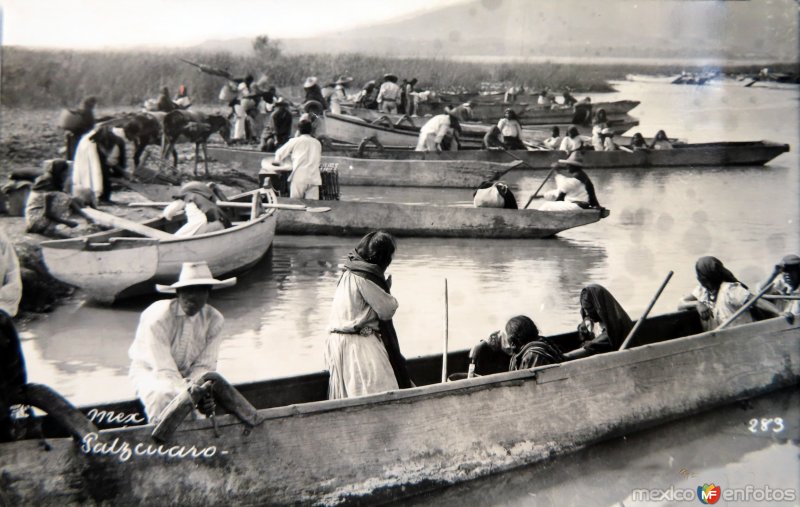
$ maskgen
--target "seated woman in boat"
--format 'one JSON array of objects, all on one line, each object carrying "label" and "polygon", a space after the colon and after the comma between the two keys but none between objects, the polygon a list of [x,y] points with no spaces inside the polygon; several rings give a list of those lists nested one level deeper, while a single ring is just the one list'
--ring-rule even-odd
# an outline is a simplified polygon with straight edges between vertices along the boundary
[{"label": "seated woman in boat", "polygon": [[557,150],[560,148],[562,141],[562,137],[560,133],[560,129],[558,126],[554,126],[551,131],[551,137],[550,137],[543,141],[544,147],[550,150]]},{"label": "seated woman in boat", "polygon": [[595,113],[592,124],[592,136],[591,141],[592,145],[596,151],[603,151],[603,138],[602,131],[608,127],[607,118],[605,110],[601,108]]},{"label": "seated woman in boat", "polygon": [[580,296],[581,314],[582,321],[578,328],[579,337],[583,343],[582,347],[564,354],[566,360],[581,358],[596,354],[619,350],[620,347],[633,326],[633,323],[624,309],[607,289],[597,284],[591,284],[582,289]]},{"label": "seated woman in boat", "polygon": [[635,132],[632,137],[629,145],[629,149],[633,151],[644,150],[649,148],[642,134],[638,132]]},{"label": "seated woman in boat", "polygon": [[354,397],[414,386],[408,373],[405,359],[401,353],[392,318],[398,307],[398,302],[390,293],[391,277],[384,274],[391,262],[396,249],[395,239],[384,231],[376,231],[365,235],[348,255],[334,295],[330,318],[329,334],[325,350],[325,361],[330,374],[328,393],[329,399]]},{"label": "seated woman in boat", "polygon": [[614,133],[612,129],[605,127],[600,133],[602,137],[603,142],[602,143],[603,151],[614,151],[619,149],[618,145],[613,141]]},{"label": "seated woman in boat", "polygon": [[522,128],[518,116],[514,110],[509,108],[504,111],[504,118],[500,119],[497,126],[501,133],[502,140],[505,148],[508,149],[517,149],[524,150],[525,147],[521,140]]},{"label": "seated woman in boat", "polygon": [[493,125],[485,135],[483,139],[482,146],[483,149],[495,149],[493,150],[503,149],[504,147],[501,137],[500,131],[497,125]]},{"label": "seated woman in boat", "polygon": [[[466,378],[471,378],[476,375],[485,375],[507,371],[521,370],[543,365],[561,362],[563,358],[561,351],[544,337],[540,336],[538,329],[533,321],[528,316],[520,315],[508,320],[503,329],[492,333],[487,339],[481,341],[471,349],[469,356],[470,364]],[[451,375],[451,380],[464,379],[464,373]]]},{"label": "seated woman in boat", "polygon": [[800,300],[791,298],[800,298],[800,256],[791,254],[784,257],[776,267],[781,271],[782,275],[777,278],[771,285],[768,295],[786,299],[776,299],[772,300],[773,304],[780,310],[784,312],[790,312],[796,315],[800,315]]},{"label": "seated woman in boat", "polygon": [[[454,116],[450,114],[439,114],[431,118],[421,127],[416,151],[435,151],[440,152],[444,150],[446,146],[445,142],[446,138],[457,138],[461,131],[459,120]],[[451,147],[455,148],[456,143],[452,143]]]},{"label": "seated woman in boat", "polygon": [[554,169],[568,168],[568,174],[555,174],[556,189],[546,192],[544,197],[547,201],[538,210],[543,211],[572,211],[591,208],[600,208],[594,189],[592,181],[582,169],[583,163],[579,152],[574,152],[566,159],[561,159],[552,165]]},{"label": "seated woman in boat", "polygon": [[207,185],[201,182],[190,182],[181,187],[179,193],[174,196],[175,200],[164,209],[163,216],[169,220],[173,220],[181,210],[185,212],[186,224],[175,232],[175,236],[192,236],[222,230],[231,226],[230,220],[225,213],[216,203],[216,199],[225,200],[224,196],[214,183]]},{"label": "seated woman in boat", "polygon": [[567,134],[562,141],[560,147],[559,145],[559,150],[567,152],[568,155],[576,151],[580,150],[583,146],[583,141],[581,137],[577,128],[573,125],[568,129]]},{"label": "seated woman in boat", "polygon": [[[64,238],[77,236],[89,232],[83,228],[77,230],[80,223],[72,218],[80,215],[81,208],[92,202],[94,197],[89,189],[84,188],[79,190],[77,196],[72,196],[62,191],[57,178],[50,169],[45,172],[34,181],[26,204],[25,213],[26,232],[39,234],[56,238]],[[62,226],[75,230],[71,231]]]},{"label": "seated woman in boat", "polygon": [[664,130],[659,130],[656,134],[654,138],[649,147],[652,149],[663,150],[668,150],[673,148],[673,147],[666,134]]},{"label": "seated woman in boat", "polygon": [[[711,256],[707,256],[699,258],[695,267],[698,285],[692,292],[682,300],[679,306],[679,310],[697,310],[704,330],[713,330],[733,315],[754,296],[749,290],[747,286],[741,283],[723,264],[719,259]],[[751,310],[740,315],[732,325],[739,325],[759,320],[753,316],[767,318],[780,315],[780,310],[765,300],[759,299]]]}]

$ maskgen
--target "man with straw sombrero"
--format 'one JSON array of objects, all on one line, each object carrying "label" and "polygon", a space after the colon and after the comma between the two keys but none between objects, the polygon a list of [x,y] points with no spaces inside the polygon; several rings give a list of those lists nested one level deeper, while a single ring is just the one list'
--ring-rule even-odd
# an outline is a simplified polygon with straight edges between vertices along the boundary
[{"label": "man with straw sombrero", "polygon": [[[215,279],[205,261],[183,263],[178,281],[170,285],[155,285],[158,292],[178,294],[176,298],[157,301],[144,310],[140,318],[134,341],[129,350],[131,361],[129,375],[134,385],[138,396],[145,408],[146,415],[150,423],[158,422],[163,411],[175,396],[190,387],[205,374],[216,370],[219,347],[222,339],[221,332],[224,321],[222,314],[207,303],[211,290],[234,286],[236,278],[221,280]],[[214,400],[209,394],[200,402],[198,409],[208,416],[214,412]]]},{"label": "man with straw sombrero", "polygon": [[[556,188],[545,193],[545,199],[549,201],[544,203],[538,210],[545,211],[566,211],[593,208],[601,208],[595,193],[593,184],[588,176],[583,170],[583,160],[580,152],[576,151],[570,154],[567,159],[560,159],[551,166],[558,172],[555,176]],[[566,174],[562,174],[566,168]]]},{"label": "man with straw sombrero", "polygon": [[330,102],[331,112],[337,114],[341,114],[341,104],[348,102],[348,97],[346,91],[347,86],[353,81],[353,77],[341,76],[334,82],[335,86],[332,94],[330,98]]}]

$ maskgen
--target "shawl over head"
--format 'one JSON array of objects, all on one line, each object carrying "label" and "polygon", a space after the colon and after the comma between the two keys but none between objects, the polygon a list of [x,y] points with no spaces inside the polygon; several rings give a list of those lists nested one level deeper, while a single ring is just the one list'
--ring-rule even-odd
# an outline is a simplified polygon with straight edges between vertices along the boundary
[{"label": "shawl over head", "polygon": [[[379,321],[380,331],[380,337],[386,350],[399,387],[408,388],[412,386],[405,359],[400,350],[398,337],[392,319]],[[366,279],[374,283],[387,293],[391,293],[385,277],[385,269],[375,264],[366,261],[354,250],[347,254],[347,259],[344,264],[344,268],[355,275]]]},{"label": "shawl over head", "polygon": [[735,283],[739,282],[737,278],[726,268],[720,260],[712,256],[707,256],[699,258],[695,266],[698,279],[702,278],[712,285],[714,290],[718,289],[722,282]]},{"label": "shawl over head", "polygon": [[598,284],[591,284],[582,289],[580,296],[581,314],[584,319],[592,312],[596,314],[606,329],[611,344],[614,349],[618,349],[632,328],[633,323],[627,313],[608,290]]}]

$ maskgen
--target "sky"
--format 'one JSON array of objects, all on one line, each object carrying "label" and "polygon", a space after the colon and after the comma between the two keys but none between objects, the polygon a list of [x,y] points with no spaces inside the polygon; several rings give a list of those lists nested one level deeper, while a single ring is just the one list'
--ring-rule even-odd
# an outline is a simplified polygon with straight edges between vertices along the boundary
[{"label": "sky", "polygon": [[187,46],[213,39],[228,39],[266,34],[272,38],[305,37],[394,19],[418,12],[464,2],[465,0],[96,0],[1,0],[3,20],[2,44],[35,47],[56,47],[85,49],[140,46]]}]

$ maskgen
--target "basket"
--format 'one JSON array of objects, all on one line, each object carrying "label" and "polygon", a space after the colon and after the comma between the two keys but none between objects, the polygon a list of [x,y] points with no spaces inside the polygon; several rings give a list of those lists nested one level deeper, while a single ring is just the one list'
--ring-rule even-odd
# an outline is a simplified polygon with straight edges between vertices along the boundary
[{"label": "basket", "polygon": [[340,193],[338,177],[338,163],[322,163],[320,167],[320,172],[322,180],[322,184],[320,187],[320,200],[339,200],[340,196]]}]

